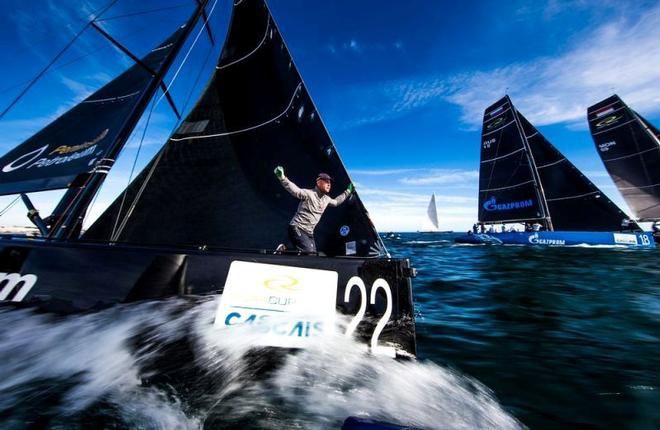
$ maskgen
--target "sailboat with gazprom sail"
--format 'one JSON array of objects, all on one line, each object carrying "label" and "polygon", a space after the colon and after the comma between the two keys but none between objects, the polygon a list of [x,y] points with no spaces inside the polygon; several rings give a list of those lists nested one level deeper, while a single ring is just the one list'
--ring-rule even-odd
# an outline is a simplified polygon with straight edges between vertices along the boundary
[{"label": "sailboat with gazprom sail", "polygon": [[[195,106],[147,166],[86,232],[79,232],[88,207],[141,116],[159,88],[167,89],[162,79],[197,21],[204,17],[200,35],[207,24],[207,0],[198,1],[191,18],[168,39],[141,59],[122,47],[136,64],[0,159],[0,194],[20,194],[30,210],[30,217],[43,233],[36,240],[18,236],[0,236],[0,299],[6,304],[34,306],[44,310],[65,313],[88,311],[137,300],[223,293],[215,325],[248,324],[278,315],[306,312],[303,326],[300,320],[283,333],[272,345],[296,347],[302,337],[311,337],[337,312],[356,316],[351,327],[375,350],[386,348],[388,353],[414,354],[416,349],[411,279],[415,274],[407,259],[391,259],[357,194],[341,207],[327,211],[316,230],[317,245],[327,256],[277,252],[274,248],[286,238],[287,224],[298,203],[285,193],[272,172],[274,166],[287,162],[289,176],[299,183],[323,170],[334,177],[338,187],[346,187],[351,181],[264,0],[241,0],[234,4],[228,35],[214,71]],[[42,219],[26,193],[65,188],[64,196],[51,215]]]},{"label": "sailboat with gazprom sail", "polygon": [[514,232],[476,232],[455,238],[456,242],[478,244],[485,243],[531,245],[612,245],[642,247],[655,247],[651,233],[644,232],[633,222],[627,231],[621,231],[621,226],[628,221],[627,216],[562,154],[515,108],[509,97],[506,96],[485,110],[482,133],[479,185],[479,224],[493,227],[507,224],[524,223],[529,226],[536,224],[536,231]]}]

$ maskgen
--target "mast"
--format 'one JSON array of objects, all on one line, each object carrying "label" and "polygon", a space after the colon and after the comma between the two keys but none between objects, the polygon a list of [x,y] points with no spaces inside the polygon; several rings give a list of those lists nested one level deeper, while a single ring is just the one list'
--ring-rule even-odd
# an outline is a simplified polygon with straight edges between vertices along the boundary
[{"label": "mast", "polygon": [[547,230],[552,231],[554,230],[547,201],[536,163],[531,150],[527,137],[522,128],[518,112],[507,95],[510,106],[512,110],[512,114],[516,122],[517,129],[525,148],[525,152],[530,164],[536,192],[537,193],[537,197],[541,203],[540,207],[543,211],[542,215],[545,221]]},{"label": "mast", "polygon": [[[148,70],[154,76],[131,113],[124,123],[117,138],[105,157],[99,161],[88,178],[72,198],[68,192],[64,197],[70,199],[64,212],[51,228],[49,238],[66,239],[71,238],[72,234],[78,230],[77,226],[81,224],[89,205],[101,186],[106,176],[152,98],[156,92],[163,84],[164,77],[199,19],[205,14],[205,10],[208,0],[197,0],[197,7],[183,28],[182,32],[174,43],[170,52],[157,71]],[[100,32],[116,45],[116,41],[103,32]],[[135,60],[134,56],[130,55],[126,49],[120,46],[118,47]]]}]

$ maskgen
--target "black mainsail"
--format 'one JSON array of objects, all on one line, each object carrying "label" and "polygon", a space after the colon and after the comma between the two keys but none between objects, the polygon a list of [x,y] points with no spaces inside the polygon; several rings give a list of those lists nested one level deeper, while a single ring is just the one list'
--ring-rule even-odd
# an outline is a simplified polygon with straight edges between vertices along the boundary
[{"label": "black mainsail", "polygon": [[615,94],[608,98],[588,108],[588,117],[591,133],[598,152],[608,172],[627,203],[640,221],[651,221],[660,220],[660,131],[641,116],[630,108]]},{"label": "black mainsail", "polygon": [[545,222],[550,229],[566,231],[620,231],[623,220],[628,217],[538,131],[513,105],[507,95],[486,110],[482,135],[479,220],[484,223],[501,222]]},{"label": "black mainsail", "polygon": [[[214,74],[194,108],[163,148],[128,187],[124,205],[120,196],[86,233],[85,239],[142,244],[191,244],[233,249],[274,249],[278,243],[286,241],[286,229],[298,202],[289,196],[271,172],[276,165],[283,165],[289,178],[302,187],[311,187],[318,172],[326,172],[335,178],[333,193],[342,192],[351,181],[324,126],[268,8],[263,0],[244,0],[235,4],[228,35]],[[383,252],[382,243],[358,195],[354,194],[349,201],[326,212],[316,230],[318,249],[329,255],[371,255]]]},{"label": "black mainsail", "polygon": [[508,96],[506,96],[485,110],[482,131],[479,182],[479,221],[483,223],[506,222],[520,222],[530,220],[544,221],[548,215],[543,194],[523,132],[518,120],[516,111]]}]

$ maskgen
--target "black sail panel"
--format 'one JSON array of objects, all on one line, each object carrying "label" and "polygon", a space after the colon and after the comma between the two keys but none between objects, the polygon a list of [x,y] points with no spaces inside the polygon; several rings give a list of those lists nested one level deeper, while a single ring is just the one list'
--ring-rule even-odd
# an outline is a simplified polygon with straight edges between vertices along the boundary
[{"label": "black sail panel", "polygon": [[598,152],[608,172],[626,201],[639,219],[660,219],[660,134],[655,127],[628,107],[616,94],[588,108],[588,116],[591,133]]},{"label": "black sail panel", "polygon": [[617,231],[621,229],[621,223],[627,216],[538,131],[522,114],[517,113],[537,168],[552,221],[555,230],[574,231]]},{"label": "black sail panel", "polygon": [[515,221],[539,219],[544,218],[542,204],[539,199],[531,164],[514,113],[514,108],[509,98],[505,97],[485,110],[482,132],[479,183],[479,222],[492,222]]},{"label": "black sail panel", "polygon": [[[0,158],[0,194],[10,194],[63,188],[82,185],[83,179],[109,151],[118,137],[127,119],[136,107],[153,77],[143,66],[136,64],[68,111],[31,137]],[[145,56],[141,61],[153,71],[158,70],[172,48],[173,42],[180,35],[180,28],[164,42]]]},{"label": "black sail panel", "polygon": [[[228,36],[215,72],[193,110],[159,153],[128,188],[123,210],[120,196],[86,233],[85,238],[147,244],[192,244],[237,249],[272,249],[287,239],[287,227],[299,202],[287,193],[273,174],[274,166],[283,165],[288,178],[303,188],[313,188],[316,175],[323,171],[334,177],[332,196],[338,195],[349,185],[350,179],[323,124],[266,5],[262,0],[244,0],[235,4]],[[327,209],[315,231],[318,249],[330,255],[352,254],[353,243],[358,256],[382,251],[382,244],[359,197],[354,195],[340,207]]]}]

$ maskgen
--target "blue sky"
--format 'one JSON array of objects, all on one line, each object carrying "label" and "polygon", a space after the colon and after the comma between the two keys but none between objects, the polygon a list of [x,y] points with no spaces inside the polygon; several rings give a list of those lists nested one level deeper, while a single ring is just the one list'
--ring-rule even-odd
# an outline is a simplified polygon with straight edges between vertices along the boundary
[{"label": "blue sky", "polygon": [[[599,160],[585,120],[587,106],[616,92],[636,110],[658,125],[660,118],[660,2],[595,0],[553,1],[481,1],[463,5],[440,1],[411,0],[407,2],[270,0],[271,9],[323,119],[379,230],[415,230],[425,227],[423,219],[431,193],[436,192],[441,228],[465,230],[476,220],[480,131],[483,109],[508,92],[519,110],[614,201],[628,210]],[[0,152],[4,153],[129,66],[131,61],[89,29],[10,113],[0,120]],[[73,2],[11,0],[0,18],[0,48],[6,61],[0,72],[0,107],[4,108],[106,0],[89,0]],[[103,27],[139,54],[146,53],[188,16],[193,0],[145,0],[139,3],[121,0],[104,15]],[[139,139],[146,120],[139,125],[91,211],[91,220],[125,187],[137,155],[137,173],[165,141],[176,122],[165,102],[155,105],[142,146]],[[192,47],[187,62],[174,65],[167,82],[176,77],[171,87],[177,104],[190,108],[210,73],[221,43],[212,48],[203,32],[195,43],[196,29],[182,56]],[[230,11],[230,1],[218,0],[211,18],[215,37],[222,42]],[[32,195],[39,208],[46,214],[61,193],[51,192]],[[1,225],[25,225],[24,209],[18,205],[0,220]],[[144,15],[134,13],[159,8],[168,9]],[[0,208],[12,200],[2,197]]]}]

